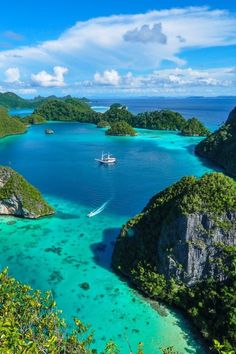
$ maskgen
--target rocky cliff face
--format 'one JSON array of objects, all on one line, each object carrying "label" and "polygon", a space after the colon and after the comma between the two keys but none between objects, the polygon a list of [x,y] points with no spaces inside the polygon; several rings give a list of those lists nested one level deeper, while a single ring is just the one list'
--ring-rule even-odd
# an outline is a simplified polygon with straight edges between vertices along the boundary
[{"label": "rocky cliff face", "polygon": [[223,167],[227,173],[233,176],[236,176],[236,106],[231,112],[225,124],[218,130],[212,134],[207,138],[201,142],[196,146],[196,152],[198,155],[209,159]]},{"label": "rocky cliff face", "polygon": [[0,167],[0,215],[11,215],[19,217],[28,218],[38,218],[44,216],[49,215],[54,213],[53,209],[47,204],[43,198],[38,190],[31,185],[20,175],[13,170],[9,168],[5,167]]},{"label": "rocky cliff face", "polygon": [[154,197],[140,215],[131,220],[124,226],[116,243],[113,255],[113,266],[118,270],[132,279],[133,270],[140,264],[151,265],[151,269],[160,274],[164,275],[167,280],[174,279],[189,285],[210,277],[216,277],[223,280],[225,276],[221,268],[215,261],[219,254],[221,245],[231,246],[236,244],[236,186],[233,180],[221,174],[206,175],[198,180],[193,177],[187,177]]}]

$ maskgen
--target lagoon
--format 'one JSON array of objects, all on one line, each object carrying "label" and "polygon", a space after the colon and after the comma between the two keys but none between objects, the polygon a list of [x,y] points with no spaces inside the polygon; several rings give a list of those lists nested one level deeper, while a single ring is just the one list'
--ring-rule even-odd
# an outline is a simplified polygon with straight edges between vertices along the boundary
[{"label": "lagoon", "polygon": [[[0,263],[2,268],[8,266],[11,275],[35,288],[52,291],[59,307],[63,310],[63,315],[72,325],[72,317],[77,316],[86,324],[91,324],[94,331],[95,345],[100,351],[110,338],[119,345],[122,353],[129,353],[130,347],[134,352],[141,340],[144,344],[145,353],[151,354],[160,353],[160,348],[172,345],[181,353],[205,353],[204,348],[187,321],[179,314],[164,306],[156,309],[156,304],[148,302],[132,289],[111,270],[110,265],[112,249],[120,228],[128,219],[140,211],[153,195],[185,175],[193,175],[200,176],[212,169],[193,154],[194,147],[202,138],[183,137],[171,131],[159,131],[139,130],[138,137],[116,137],[106,136],[103,129],[98,129],[94,125],[75,123],[48,123],[46,128],[53,128],[55,134],[51,136],[44,135],[45,126],[32,126],[26,134],[3,139],[0,144],[0,156],[1,164],[10,166],[22,174],[41,191],[46,198],[55,208],[57,212],[55,216],[34,221],[16,219],[9,217],[1,218],[0,224],[1,234],[0,250],[1,254]],[[103,151],[112,153],[118,158],[118,164],[111,166],[99,166],[95,160]],[[92,218],[86,217],[90,211],[102,205],[109,200],[103,212]],[[82,289],[83,282],[89,283],[89,290]]]}]

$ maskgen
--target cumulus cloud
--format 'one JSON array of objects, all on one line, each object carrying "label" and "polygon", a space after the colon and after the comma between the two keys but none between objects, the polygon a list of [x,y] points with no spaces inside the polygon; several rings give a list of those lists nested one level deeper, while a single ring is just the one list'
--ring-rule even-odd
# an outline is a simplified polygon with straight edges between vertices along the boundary
[{"label": "cumulus cloud", "polygon": [[11,83],[16,82],[20,80],[20,72],[19,68],[15,67],[11,67],[13,68],[8,68],[5,72],[6,80],[4,81]]},{"label": "cumulus cloud", "polygon": [[[142,14],[113,16],[94,18],[87,21],[77,23],[63,33],[55,40],[46,41],[34,46],[28,46],[0,52],[0,67],[4,68],[8,65],[15,66],[23,65],[27,69],[39,68],[43,65],[55,66],[55,62],[70,68],[71,73],[79,67],[82,72],[94,71],[94,65],[97,71],[104,71],[108,67],[114,67],[119,69],[140,70],[145,66],[145,70],[154,70],[158,68],[163,60],[167,60],[179,65],[186,63],[179,54],[186,49],[203,48],[231,45],[236,45],[236,18],[227,11],[210,9],[206,7],[188,7],[188,8],[153,11]],[[151,40],[166,41],[166,44],[161,46],[161,51],[159,45],[153,45]],[[142,50],[145,44],[147,50]]]},{"label": "cumulus cloud", "polygon": [[96,84],[109,85],[115,85],[113,86],[119,85],[121,77],[120,76],[116,70],[106,70],[102,73],[98,73],[100,72],[95,73],[94,77],[94,81]]},{"label": "cumulus cloud", "polygon": [[157,23],[152,26],[152,27],[146,24],[145,24],[139,29],[140,28],[136,28],[133,30],[127,31],[124,35],[124,37],[125,41],[132,42],[148,43],[150,42],[155,43],[166,44],[167,42],[167,37],[162,31],[162,25],[161,23]]},{"label": "cumulus cloud", "polygon": [[55,66],[53,69],[54,74],[50,74],[44,70],[40,72],[37,74],[32,74],[31,77],[33,84],[38,86],[45,87],[61,87],[65,86],[64,77],[64,75],[68,72],[68,68],[59,66]]},{"label": "cumulus cloud", "polygon": [[[174,95],[183,94],[192,95],[200,90],[201,94],[211,94],[214,90],[218,90],[224,88],[224,93],[226,89],[232,93],[232,86],[234,82],[234,74],[229,72],[229,68],[221,68],[205,70],[197,70],[190,68],[176,68],[174,69],[157,70],[145,75],[134,75],[131,71],[123,75],[114,70],[116,77],[119,78],[116,84],[109,82],[104,79],[104,75],[96,73],[93,81],[87,81],[78,83],[76,84],[84,89],[88,89],[88,92],[94,92],[91,90],[96,90],[96,86],[99,86],[99,92],[111,94],[115,94],[119,92],[138,95],[141,94],[155,94],[161,95],[176,94]],[[107,87],[109,84],[109,90]]]}]

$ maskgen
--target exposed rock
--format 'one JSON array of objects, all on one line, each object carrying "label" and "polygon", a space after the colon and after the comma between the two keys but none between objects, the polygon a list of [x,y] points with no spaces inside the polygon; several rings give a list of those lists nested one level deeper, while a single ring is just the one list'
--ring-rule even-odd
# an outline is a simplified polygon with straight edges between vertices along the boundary
[{"label": "exposed rock", "polygon": [[223,279],[224,274],[214,261],[219,252],[219,245],[231,246],[236,244],[236,186],[233,180],[218,173],[206,175],[198,180],[193,177],[185,177],[179,182],[156,195],[149,203],[142,213],[132,219],[124,226],[116,243],[113,255],[113,267],[132,278],[132,271],[139,262],[151,265],[159,274],[163,274],[167,280],[173,278],[189,285],[212,276]]},{"label": "exposed rock", "polygon": [[31,218],[33,219],[52,214],[54,213],[53,208],[50,207],[45,201],[38,190],[31,185],[20,175],[16,172],[10,168],[4,167],[0,167],[0,215],[11,215],[19,217],[27,218]]}]

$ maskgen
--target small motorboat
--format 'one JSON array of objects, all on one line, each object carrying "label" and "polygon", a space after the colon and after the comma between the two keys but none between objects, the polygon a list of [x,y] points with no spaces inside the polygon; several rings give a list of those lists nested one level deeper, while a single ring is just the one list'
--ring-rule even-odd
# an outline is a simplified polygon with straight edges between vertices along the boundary
[{"label": "small motorboat", "polygon": [[112,154],[106,153],[105,155],[103,152],[101,158],[95,159],[97,161],[102,164],[112,164],[116,162],[117,160],[116,158],[111,155]]},{"label": "small motorboat", "polygon": [[45,134],[50,135],[54,134],[54,131],[51,129],[45,129]]}]

